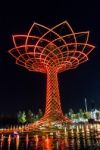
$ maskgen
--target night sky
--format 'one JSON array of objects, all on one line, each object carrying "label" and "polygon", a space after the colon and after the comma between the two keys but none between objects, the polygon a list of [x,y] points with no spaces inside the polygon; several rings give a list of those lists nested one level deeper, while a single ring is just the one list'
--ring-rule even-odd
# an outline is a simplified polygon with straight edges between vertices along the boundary
[{"label": "night sky", "polygon": [[47,26],[51,27],[65,20],[69,22],[75,32],[86,31],[90,30],[90,34],[89,43],[96,46],[95,50],[90,54],[89,61],[79,66],[77,69],[73,70],[66,71],[58,75],[59,80],[60,92],[61,98],[62,108],[64,112],[68,112],[69,108],[71,108],[76,111],[82,107],[84,110],[84,102],[85,96],[87,99],[89,109],[92,101],[95,101],[95,106],[100,109],[100,7],[99,0],[86,0],[88,1],[82,0],[78,1],[64,0],[50,0],[52,1],[37,0],[22,2],[21,0],[16,2],[17,1],[10,2],[5,4],[5,3],[0,2],[0,113],[9,114],[15,114],[20,110],[26,110],[30,109],[36,113],[40,107],[44,111],[45,106],[46,84],[46,74],[39,73],[33,72],[28,72],[26,69],[15,64],[15,60],[8,52],[9,49],[13,48],[12,35],[15,34],[26,34],[34,21]]}]

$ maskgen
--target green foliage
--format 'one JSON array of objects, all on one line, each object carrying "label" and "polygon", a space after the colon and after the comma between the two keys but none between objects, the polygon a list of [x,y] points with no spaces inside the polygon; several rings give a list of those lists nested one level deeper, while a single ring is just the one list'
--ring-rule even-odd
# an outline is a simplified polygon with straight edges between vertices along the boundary
[{"label": "green foliage", "polygon": [[89,119],[88,118],[87,112],[84,112],[83,114],[83,118],[85,119]]},{"label": "green foliage", "polygon": [[83,118],[83,115],[84,113],[82,109],[79,109],[79,113],[78,113],[80,118]]},{"label": "green foliage", "polygon": [[68,116],[71,120],[73,117],[74,112],[73,109],[70,108],[69,111]]},{"label": "green foliage", "polygon": [[40,119],[43,115],[43,113],[41,109],[39,109],[38,114],[38,118]]},{"label": "green foliage", "polygon": [[40,119],[43,115],[43,113],[41,109],[39,109],[38,114],[34,115],[32,111],[30,110],[29,109],[27,113],[24,111],[19,111],[17,115],[18,122],[23,124],[26,123],[32,123]]},{"label": "green foliage", "polygon": [[100,120],[100,111],[98,112],[96,112],[96,119],[99,120]]},{"label": "green foliage", "polygon": [[17,115],[18,121],[20,123],[24,124],[26,121],[26,116],[25,111],[21,112],[20,110]]},{"label": "green foliage", "polygon": [[33,123],[34,121],[34,115],[32,111],[31,110],[27,110],[29,111],[26,113],[26,119],[27,123]]}]

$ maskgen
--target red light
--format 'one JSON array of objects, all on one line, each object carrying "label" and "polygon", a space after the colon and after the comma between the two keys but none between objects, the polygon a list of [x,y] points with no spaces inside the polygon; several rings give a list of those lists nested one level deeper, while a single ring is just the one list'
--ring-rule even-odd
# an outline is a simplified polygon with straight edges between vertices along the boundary
[{"label": "red light", "polygon": [[65,21],[57,25],[52,28],[48,28],[40,24],[36,23],[33,24],[30,29],[27,35],[15,35],[13,36],[13,40],[15,47],[8,52],[16,59],[16,63],[19,65],[24,67],[30,71],[35,71],[45,73],[47,74],[47,85],[46,102],[46,106],[45,113],[43,117],[38,123],[39,124],[43,123],[48,120],[48,122],[60,121],[61,122],[71,122],[69,119],[64,116],[61,108],[59,91],[58,84],[57,74],[66,70],[73,69],[79,66],[79,64],[83,63],[88,60],[88,56],[90,52],[94,49],[94,46],[87,43],[88,41],[89,36],[89,32],[77,32],[79,33],[74,32],[70,25],[69,25],[67,21]]}]

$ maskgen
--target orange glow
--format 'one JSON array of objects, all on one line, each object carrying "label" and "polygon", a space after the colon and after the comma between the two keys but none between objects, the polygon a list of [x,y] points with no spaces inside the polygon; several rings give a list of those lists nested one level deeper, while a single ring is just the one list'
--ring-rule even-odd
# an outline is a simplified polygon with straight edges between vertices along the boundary
[{"label": "orange glow", "polygon": [[19,135],[17,135],[16,138],[16,150],[20,149],[19,148]]},{"label": "orange glow", "polygon": [[14,48],[8,51],[16,60],[16,64],[26,68],[26,69],[30,71],[34,71],[44,73],[48,74],[47,75],[47,84],[46,103],[46,107],[44,116],[40,120],[37,124],[39,125],[45,123],[43,122],[48,122],[48,125],[50,122],[57,121],[66,122],[70,122],[69,118],[64,117],[61,107],[59,89],[58,83],[58,79],[57,77],[58,73],[71,69],[77,68],[80,64],[85,62],[88,60],[88,56],[90,53],[94,48],[94,46],[90,44],[88,44],[89,35],[89,31],[83,32],[79,32],[77,33],[73,31],[73,30],[67,21],[65,21],[51,28],[49,28],[43,25],[37,23],[33,23],[27,35],[13,35]]}]

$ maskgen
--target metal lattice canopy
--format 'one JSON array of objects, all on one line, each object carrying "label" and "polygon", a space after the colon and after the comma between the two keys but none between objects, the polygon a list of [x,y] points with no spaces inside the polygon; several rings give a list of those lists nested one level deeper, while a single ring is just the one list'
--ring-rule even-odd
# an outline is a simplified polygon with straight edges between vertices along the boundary
[{"label": "metal lattice canopy", "polygon": [[37,23],[33,23],[27,35],[14,35],[13,37],[13,41],[15,46],[13,49],[9,50],[9,52],[16,60],[16,64],[17,64],[24,67],[30,71],[34,71],[38,72],[47,73],[47,84],[46,103],[46,107],[44,116],[42,117],[38,123],[38,125],[41,124],[45,124],[47,120],[52,123],[56,122],[70,122],[70,119],[69,119],[63,115],[60,102],[60,96],[59,92],[57,74],[66,70],[73,69],[77,67],[88,60],[88,56],[90,53],[94,48],[94,46],[90,44],[88,44],[89,32],[90,31],[82,32],[74,32],[73,30],[67,21],[65,21],[51,28],[42,25]]},{"label": "metal lattice canopy", "polygon": [[15,47],[9,51],[12,56],[16,58],[16,64],[20,65],[26,68],[30,71],[35,71],[45,73],[47,72],[47,67],[50,66],[56,67],[58,72],[64,71],[66,70],[73,69],[79,66],[79,64],[83,63],[88,60],[88,56],[90,52],[94,49],[94,46],[87,43],[88,41],[89,35],[89,31],[83,32],[77,32],[79,33],[74,32],[70,25],[69,25],[67,21],[65,21],[57,25],[52,28],[48,28],[42,25],[37,23],[33,23],[27,35],[15,35],[13,36],[13,40]]}]

